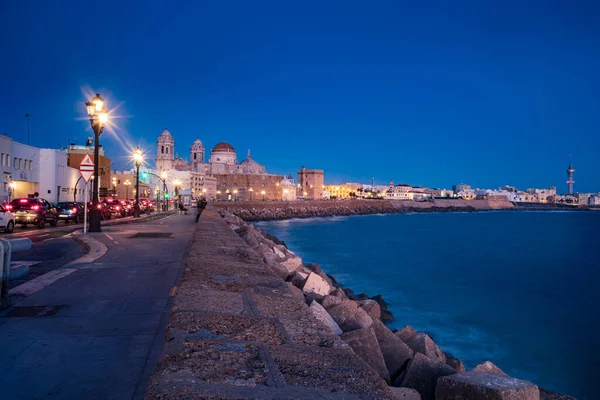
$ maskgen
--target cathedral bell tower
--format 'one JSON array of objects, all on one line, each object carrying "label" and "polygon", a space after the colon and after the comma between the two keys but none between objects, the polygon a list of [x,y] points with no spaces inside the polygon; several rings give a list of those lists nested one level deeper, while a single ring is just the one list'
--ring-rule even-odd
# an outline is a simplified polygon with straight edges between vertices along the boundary
[{"label": "cathedral bell tower", "polygon": [[205,151],[204,147],[202,143],[198,138],[193,143],[191,147],[190,153],[191,171],[194,172],[200,172],[200,165],[204,163]]},{"label": "cathedral bell tower", "polygon": [[157,147],[156,170],[158,171],[167,170],[165,171],[174,170],[174,139],[170,132],[165,128],[159,137],[157,143]]}]

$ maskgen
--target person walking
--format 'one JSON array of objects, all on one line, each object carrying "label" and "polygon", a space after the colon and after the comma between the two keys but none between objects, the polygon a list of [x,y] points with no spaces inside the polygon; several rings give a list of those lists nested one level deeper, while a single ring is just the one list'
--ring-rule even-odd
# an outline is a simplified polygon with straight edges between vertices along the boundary
[{"label": "person walking", "polygon": [[197,206],[196,217],[196,221],[197,223],[200,217],[200,216],[206,207],[207,203],[206,199],[203,196],[202,198],[198,200]]}]

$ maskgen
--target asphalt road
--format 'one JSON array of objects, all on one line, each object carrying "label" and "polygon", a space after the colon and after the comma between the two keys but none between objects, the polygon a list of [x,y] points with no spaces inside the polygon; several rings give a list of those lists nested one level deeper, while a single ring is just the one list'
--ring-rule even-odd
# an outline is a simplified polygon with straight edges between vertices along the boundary
[{"label": "asphalt road", "polygon": [[[0,238],[29,238],[32,242],[32,248],[28,251],[12,254],[12,261],[31,262],[36,263],[29,266],[30,272],[26,277],[9,281],[9,288],[17,286],[39,276],[62,266],[82,256],[86,253],[85,249],[71,237],[71,233],[78,230],[82,230],[83,223],[67,223],[60,221],[56,227],[47,226],[47,228],[41,229],[31,226],[24,228],[18,225],[12,234],[0,233]],[[102,225],[108,225],[124,223],[128,223],[134,221],[134,217],[126,217],[102,221]]]}]

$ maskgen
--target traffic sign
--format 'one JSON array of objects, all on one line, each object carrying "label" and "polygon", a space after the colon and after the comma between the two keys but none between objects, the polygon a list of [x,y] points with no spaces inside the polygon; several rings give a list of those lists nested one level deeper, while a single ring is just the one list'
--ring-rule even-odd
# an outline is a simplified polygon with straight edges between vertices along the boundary
[{"label": "traffic sign", "polygon": [[81,176],[86,184],[88,183],[90,179],[94,172],[94,164],[89,155],[90,154],[86,154],[84,158],[80,164],[79,168]]},{"label": "traffic sign", "polygon": [[152,193],[152,189],[148,188],[146,189],[146,193],[149,197]]}]

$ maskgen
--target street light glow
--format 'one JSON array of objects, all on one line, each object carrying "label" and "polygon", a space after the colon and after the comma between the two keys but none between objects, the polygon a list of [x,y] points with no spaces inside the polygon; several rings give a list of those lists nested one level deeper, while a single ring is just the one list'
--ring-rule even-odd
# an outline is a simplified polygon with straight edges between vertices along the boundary
[{"label": "street light glow", "polygon": [[97,93],[93,99],[92,97],[91,104],[92,102],[95,107],[95,111],[97,112],[99,112],[103,109],[104,103],[104,101],[100,95],[100,94]]},{"label": "street light glow", "polygon": [[137,165],[141,164],[143,160],[143,157],[141,149],[138,146],[133,153],[133,159],[136,164]]}]

